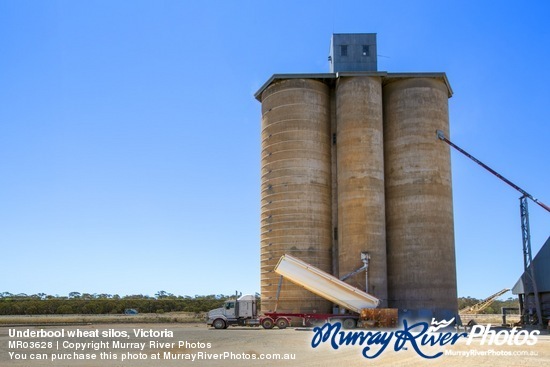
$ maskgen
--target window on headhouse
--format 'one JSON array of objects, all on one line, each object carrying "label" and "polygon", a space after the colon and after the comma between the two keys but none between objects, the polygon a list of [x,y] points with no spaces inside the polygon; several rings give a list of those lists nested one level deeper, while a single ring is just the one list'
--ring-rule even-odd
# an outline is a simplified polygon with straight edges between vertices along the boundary
[{"label": "window on headhouse", "polygon": [[348,52],[348,50],[347,45],[342,45],[340,46],[341,56],[347,56]]},{"label": "window on headhouse", "polygon": [[365,56],[369,56],[369,46],[367,45],[363,45],[362,48],[362,55]]}]

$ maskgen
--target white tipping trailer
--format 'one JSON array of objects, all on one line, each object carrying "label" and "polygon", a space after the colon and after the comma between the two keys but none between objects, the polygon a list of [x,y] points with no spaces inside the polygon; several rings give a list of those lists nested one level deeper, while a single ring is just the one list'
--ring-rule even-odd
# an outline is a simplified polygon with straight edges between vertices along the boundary
[{"label": "white tipping trailer", "polygon": [[[244,296],[234,300],[228,300],[223,308],[213,310],[208,313],[207,325],[212,326],[218,329],[226,328],[231,325],[250,326],[262,325],[265,329],[270,329],[276,326],[282,330],[291,324],[292,320],[301,319],[303,326],[318,324],[322,322],[341,322],[345,328],[353,328],[357,326],[394,326],[397,319],[397,309],[376,309],[380,302],[378,298],[358,289],[327,273],[290,255],[285,254],[280,259],[274,270],[284,278],[345,309],[354,313],[352,314],[288,313],[284,312],[265,312],[264,316],[257,315],[254,296]],[[244,312],[244,310],[251,310],[251,312]]]},{"label": "white tipping trailer", "polygon": [[341,307],[360,314],[363,309],[375,308],[381,303],[379,299],[359,289],[354,287],[327,273],[290,255],[285,254],[280,259],[274,270],[285,278],[317,295],[338,305]]}]

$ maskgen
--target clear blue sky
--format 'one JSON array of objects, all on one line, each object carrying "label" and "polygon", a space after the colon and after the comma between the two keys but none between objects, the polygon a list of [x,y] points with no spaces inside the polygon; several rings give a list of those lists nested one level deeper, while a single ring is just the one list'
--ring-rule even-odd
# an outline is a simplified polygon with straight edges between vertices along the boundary
[{"label": "clear blue sky", "polygon": [[[542,200],[550,204],[550,180],[548,140],[550,133],[550,33],[547,2],[414,1],[271,1],[11,1],[1,0],[0,13],[0,292],[64,294],[71,292],[153,295],[160,290],[182,295],[259,292],[260,105],[252,95],[273,73],[328,72],[327,59],[331,32],[374,32],[378,34],[379,70],[391,72],[445,71],[455,94],[450,100],[451,139]],[[523,269],[518,193],[462,156],[452,152],[458,285],[459,295],[483,298],[515,283]],[[531,224],[534,254],[550,234],[550,215],[531,203]]]}]

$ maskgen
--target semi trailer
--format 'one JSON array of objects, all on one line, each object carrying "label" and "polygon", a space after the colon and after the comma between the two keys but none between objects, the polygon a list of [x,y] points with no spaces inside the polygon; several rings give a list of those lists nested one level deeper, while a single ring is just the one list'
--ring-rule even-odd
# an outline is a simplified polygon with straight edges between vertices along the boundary
[{"label": "semi trailer", "polygon": [[223,307],[208,312],[207,325],[219,329],[224,329],[230,326],[261,326],[268,330],[276,326],[282,330],[298,320],[302,326],[310,326],[330,322],[334,323],[341,322],[344,328],[367,327],[396,327],[398,315],[397,309],[377,308],[380,302],[378,298],[350,285],[339,279],[291,255],[286,254],[281,257],[274,271],[286,279],[339,306],[339,310],[347,311],[329,314],[321,313],[305,313],[265,312],[262,316],[258,313],[256,297],[251,295],[242,296],[235,299],[226,301]]}]

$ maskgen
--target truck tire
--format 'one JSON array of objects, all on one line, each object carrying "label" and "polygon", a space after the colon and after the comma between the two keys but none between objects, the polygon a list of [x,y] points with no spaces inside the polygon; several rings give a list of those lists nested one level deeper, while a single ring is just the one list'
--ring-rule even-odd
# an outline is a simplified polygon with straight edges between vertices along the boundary
[{"label": "truck tire", "polygon": [[344,318],[343,325],[342,323],[344,329],[355,329],[356,327],[356,320],[352,318],[346,318],[345,320]]},{"label": "truck tire", "polygon": [[226,326],[226,322],[222,319],[216,319],[214,321],[212,325],[213,325],[215,329],[224,329],[228,326]]},{"label": "truck tire", "polygon": [[277,327],[280,329],[284,329],[289,326],[289,321],[285,318],[280,318],[276,320]]},{"label": "truck tire", "polygon": [[272,329],[274,326],[274,321],[270,318],[266,318],[262,320],[262,327],[265,329]]}]

